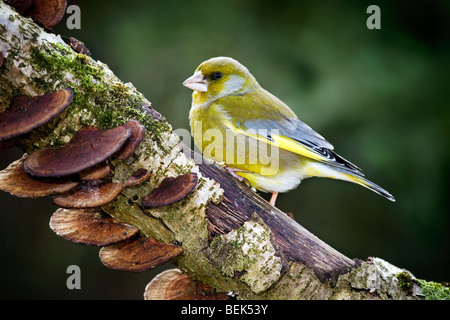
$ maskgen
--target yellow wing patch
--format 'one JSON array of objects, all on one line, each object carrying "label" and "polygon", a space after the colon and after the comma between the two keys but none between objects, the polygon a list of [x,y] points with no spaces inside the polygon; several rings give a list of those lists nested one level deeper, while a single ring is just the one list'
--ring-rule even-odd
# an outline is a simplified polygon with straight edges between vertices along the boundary
[{"label": "yellow wing patch", "polygon": [[291,152],[314,160],[321,161],[329,161],[329,159],[318,154],[302,144],[297,141],[285,136],[270,134],[271,140],[269,140],[266,136],[256,133],[252,132],[248,132],[236,127],[229,121],[225,121],[226,126],[233,131],[239,134],[243,134],[247,136],[251,137],[263,142],[277,147],[280,149],[286,150]]}]

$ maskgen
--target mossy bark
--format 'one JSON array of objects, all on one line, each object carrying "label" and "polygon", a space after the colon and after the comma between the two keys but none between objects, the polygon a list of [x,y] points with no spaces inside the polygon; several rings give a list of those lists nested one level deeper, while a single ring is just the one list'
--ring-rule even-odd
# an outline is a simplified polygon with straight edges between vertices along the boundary
[{"label": "mossy bark", "polygon": [[[172,131],[171,127],[160,114],[151,108],[150,102],[129,83],[124,83],[117,78],[106,65],[87,56],[73,52],[59,36],[47,33],[30,20],[19,15],[7,5],[0,1],[0,48],[5,59],[0,69],[0,113],[5,110],[13,96],[21,94],[36,96],[59,88],[68,87],[74,91],[73,104],[58,117],[47,124],[16,140],[16,144],[26,153],[31,153],[38,149],[60,146],[68,142],[79,129],[88,126],[93,126],[103,129],[111,128],[132,120],[139,120],[146,128],[145,138],[132,157],[123,161],[111,159],[114,170],[113,181],[124,181],[137,169],[144,168],[152,172],[151,179],[140,185],[126,188],[116,200],[101,209],[118,220],[139,227],[142,236],[152,237],[160,241],[180,244],[184,252],[173,261],[182,271],[222,292],[229,292],[241,299],[421,299],[420,286],[417,281],[411,280],[411,286],[404,290],[396,273],[405,272],[377,258],[358,263],[341,255],[332,249],[320,244],[325,252],[345,266],[333,273],[334,267],[329,269],[325,266],[315,270],[314,263],[302,263],[302,255],[288,254],[285,247],[290,240],[276,234],[269,216],[274,214],[274,219],[286,223],[286,217],[261,205],[259,214],[247,207],[244,221],[234,228],[224,229],[219,219],[212,221],[208,215],[218,210],[226,211],[218,205],[225,198],[223,185],[233,179],[225,174],[206,177],[204,173],[189,155],[183,152],[178,138]],[[141,205],[141,199],[155,188],[165,177],[176,176],[189,172],[198,172],[199,182],[193,193],[181,201],[169,206],[145,210]],[[321,259],[322,265],[328,256],[315,257],[314,241],[304,252],[308,259]],[[247,191],[253,201],[261,202],[257,195]],[[300,234],[304,229],[294,227]],[[260,214],[267,211],[267,217]]]}]

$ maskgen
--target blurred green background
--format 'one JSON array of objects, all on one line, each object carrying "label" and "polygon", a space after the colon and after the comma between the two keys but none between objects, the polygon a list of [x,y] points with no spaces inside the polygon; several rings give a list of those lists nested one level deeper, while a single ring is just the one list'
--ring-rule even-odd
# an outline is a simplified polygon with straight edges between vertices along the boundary
[{"label": "blurred green background", "polygon": [[[277,206],[285,212],[293,212],[298,222],[337,250],[352,258],[380,257],[399,267],[409,270],[418,278],[437,281],[450,281],[449,151],[450,103],[449,77],[450,65],[450,1],[444,1],[237,1],[68,1],[81,7],[81,30],[69,30],[66,26],[67,15],[54,31],[62,35],[76,37],[87,45],[93,57],[107,64],[124,82],[130,82],[152,102],[155,109],[164,115],[174,128],[189,128],[188,117],[192,91],[180,85],[203,60],[216,56],[231,56],[247,66],[262,86],[288,104],[300,118],[333,143],[337,152],[362,168],[368,178],[391,192],[398,201],[393,203],[359,186],[327,179],[305,180],[298,189],[279,196]],[[145,286],[156,274],[170,265],[139,274],[114,271],[103,266],[98,258],[98,248],[73,244],[55,235],[48,227],[49,218],[55,209],[49,198],[32,200],[16,198],[0,192],[1,215],[0,250],[0,299],[141,299]],[[66,268],[73,263],[81,267],[81,290],[68,290]],[[381,30],[368,30],[366,8],[373,3],[381,8]],[[1,169],[21,156],[20,150],[1,150]]]}]

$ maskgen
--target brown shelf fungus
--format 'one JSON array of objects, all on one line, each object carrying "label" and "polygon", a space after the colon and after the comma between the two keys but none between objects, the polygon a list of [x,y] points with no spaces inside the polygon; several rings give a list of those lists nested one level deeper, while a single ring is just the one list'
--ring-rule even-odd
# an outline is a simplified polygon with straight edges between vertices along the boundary
[{"label": "brown shelf fungus", "polygon": [[79,186],[71,192],[53,197],[52,203],[62,208],[96,208],[111,202],[121,193],[125,185],[121,183],[104,183],[100,181],[94,181],[90,182],[87,182]]},{"label": "brown shelf fungus", "polygon": [[125,186],[129,187],[131,186],[135,186],[140,184],[147,180],[151,175],[151,174],[147,169],[141,168],[137,170],[125,181]]},{"label": "brown shelf fungus", "polygon": [[23,169],[23,161],[27,158],[27,153],[22,158],[13,162],[6,168],[0,172],[0,190],[7,192],[17,197],[32,198],[44,197],[45,196],[65,193],[73,189],[79,185],[79,182],[74,181],[69,178],[34,178],[27,174]]},{"label": "brown shelf fungus", "polygon": [[30,8],[27,12],[27,15],[33,19],[36,22],[42,25],[47,28],[52,28],[61,21],[65,13],[67,5],[67,0],[33,0]]},{"label": "brown shelf fungus", "polygon": [[62,36],[63,41],[69,45],[75,52],[89,56],[91,55],[90,51],[89,50],[85,45],[84,43],[77,39],[73,37],[64,37]]},{"label": "brown shelf fungus", "polygon": [[92,209],[58,209],[52,216],[50,220],[50,228],[58,235],[69,241],[80,244],[95,246],[108,246],[131,238],[137,235],[139,231],[137,227],[121,223],[113,218],[98,210]]},{"label": "brown shelf fungus", "polygon": [[183,249],[179,246],[167,243],[159,242],[154,239],[142,237],[136,240],[122,242],[115,245],[104,247],[101,249],[99,255],[100,259],[104,265],[112,269],[124,271],[141,272],[157,267],[169,261],[180,254]]},{"label": "brown shelf fungus", "polygon": [[145,133],[145,127],[141,123],[137,121],[131,120],[124,124],[123,127],[129,129],[131,132],[129,139],[125,142],[121,149],[118,153],[118,157],[120,160],[124,160],[130,157],[143,140]]},{"label": "brown shelf fungus", "polygon": [[107,130],[101,130],[91,127],[79,130],[71,142],[57,149],[49,148],[40,150],[33,153],[25,160],[24,165],[25,171],[34,176],[43,177],[59,177],[78,173],[97,164],[104,161],[118,151],[130,135],[130,130],[120,126],[115,128]]},{"label": "brown shelf fungus", "polygon": [[159,207],[172,204],[181,200],[191,193],[197,184],[198,177],[196,173],[189,173],[176,177],[169,177],[165,178],[157,188],[153,190],[150,194],[143,198],[142,205],[147,208],[152,208]]},{"label": "brown shelf fungus", "polygon": [[21,96],[12,99],[10,107],[0,114],[0,141],[16,137],[29,132],[38,127],[46,123],[59,114],[72,103],[73,93],[71,89],[60,89],[55,91],[38,97],[32,98]]},{"label": "brown shelf fungus", "polygon": [[178,269],[169,269],[159,274],[145,287],[144,300],[229,300],[230,298],[226,293],[215,293],[211,287],[198,281],[194,281],[187,275],[183,273]]},{"label": "brown shelf fungus", "polygon": [[86,181],[97,180],[105,178],[109,174],[111,169],[107,162],[105,161],[84,170],[79,173],[79,176],[81,180]]},{"label": "brown shelf fungus", "polygon": [[18,13],[22,15],[26,12],[27,9],[29,9],[32,3],[32,0],[5,0],[5,4],[6,3],[15,8]]}]

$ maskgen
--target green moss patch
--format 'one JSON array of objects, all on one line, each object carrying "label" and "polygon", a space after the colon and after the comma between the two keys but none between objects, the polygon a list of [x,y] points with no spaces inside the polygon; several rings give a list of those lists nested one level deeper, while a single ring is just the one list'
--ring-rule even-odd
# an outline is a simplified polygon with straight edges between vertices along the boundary
[{"label": "green moss patch", "polygon": [[434,282],[432,281],[418,280],[419,283],[422,288],[422,295],[424,295],[426,300],[450,300],[450,288],[445,286],[440,283]]},{"label": "green moss patch", "polygon": [[45,92],[49,92],[59,87],[70,87],[74,93],[73,103],[69,111],[75,115],[81,112],[88,112],[93,116],[87,117],[79,117],[80,126],[94,125],[101,129],[112,128],[122,124],[131,119],[140,121],[154,136],[158,140],[160,132],[170,130],[170,126],[164,122],[155,120],[145,112],[142,107],[147,102],[141,94],[124,84],[109,71],[105,65],[101,64],[82,54],[76,54],[67,46],[60,44],[50,44],[43,47],[31,47],[31,62],[39,75],[51,74],[51,80],[44,76],[36,76],[33,80],[38,88]]}]

